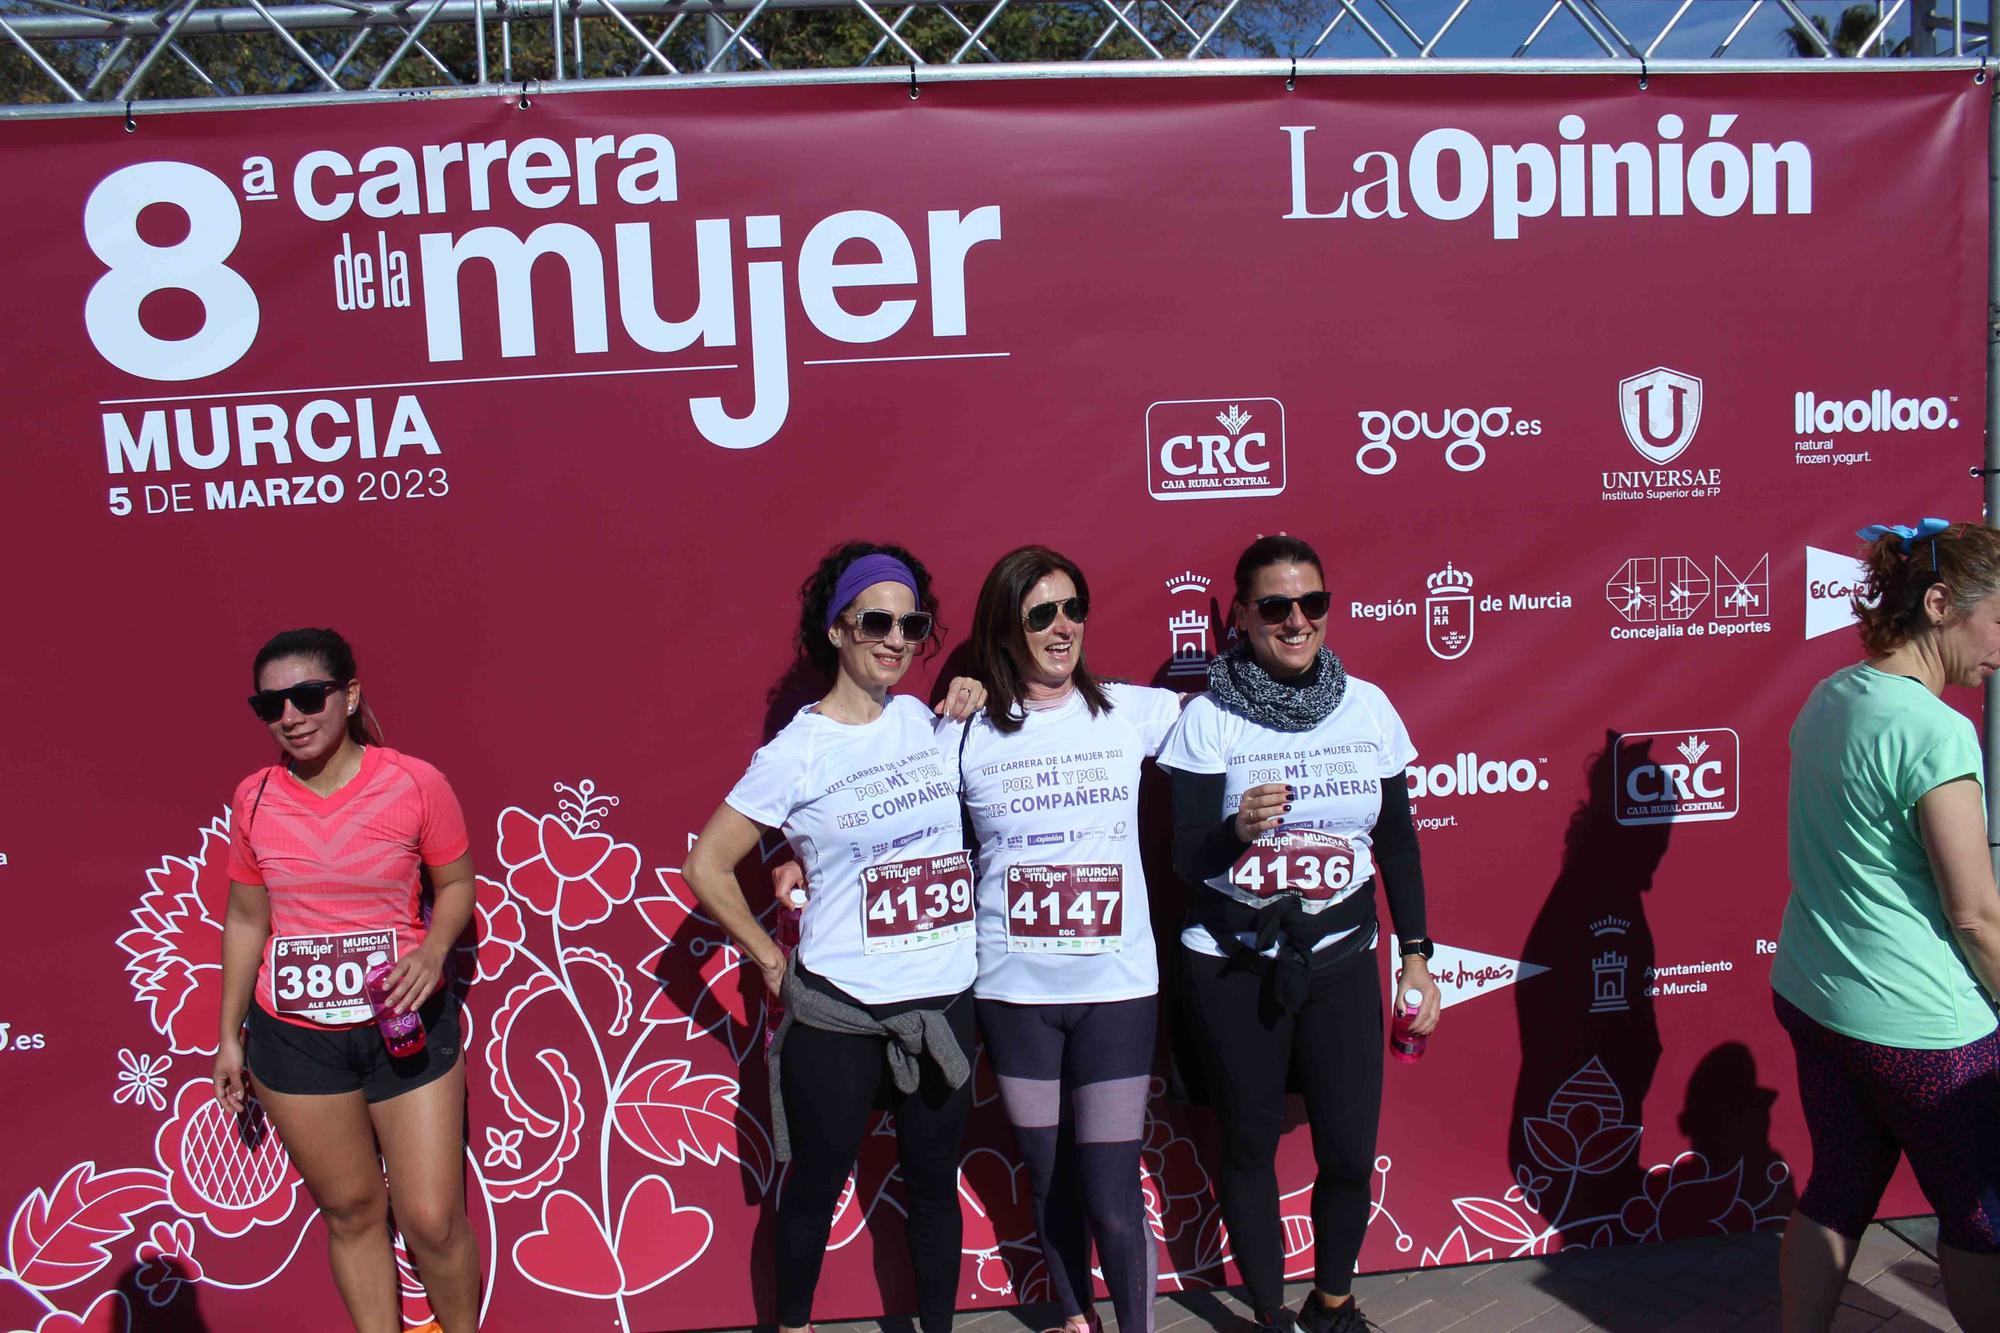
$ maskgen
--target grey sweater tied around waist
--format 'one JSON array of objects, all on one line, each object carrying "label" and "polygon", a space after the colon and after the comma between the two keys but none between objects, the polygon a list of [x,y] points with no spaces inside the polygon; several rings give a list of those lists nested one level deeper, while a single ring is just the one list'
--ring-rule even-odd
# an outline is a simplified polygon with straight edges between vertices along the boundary
[{"label": "grey sweater tied around waist", "polygon": [[840,1034],[887,1037],[886,1058],[897,1092],[906,1096],[916,1092],[921,1082],[923,1061],[927,1059],[937,1068],[948,1086],[956,1090],[970,1078],[971,1065],[942,1009],[915,1009],[879,1021],[864,1009],[807,986],[792,968],[787,969],[780,996],[787,1009],[767,1052],[767,1058],[773,1137],[777,1160],[788,1163],[792,1156],[780,1079],[781,1054],[790,1030],[796,1023]]}]

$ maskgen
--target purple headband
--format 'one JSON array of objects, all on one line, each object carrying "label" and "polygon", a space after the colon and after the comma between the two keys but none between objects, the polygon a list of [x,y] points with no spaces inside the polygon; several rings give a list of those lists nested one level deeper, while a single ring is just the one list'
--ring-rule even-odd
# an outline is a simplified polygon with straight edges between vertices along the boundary
[{"label": "purple headband", "polygon": [[841,612],[865,589],[878,583],[895,582],[908,587],[922,610],[921,595],[914,575],[904,563],[892,556],[878,552],[859,557],[845,567],[837,581],[825,613],[825,626],[829,628],[837,621]]}]

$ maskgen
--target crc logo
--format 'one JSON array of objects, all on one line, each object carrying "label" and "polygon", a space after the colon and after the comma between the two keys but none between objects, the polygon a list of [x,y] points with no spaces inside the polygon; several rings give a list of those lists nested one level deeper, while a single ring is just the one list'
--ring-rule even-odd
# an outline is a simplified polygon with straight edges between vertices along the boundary
[{"label": "crc logo", "polygon": [[1619,412],[1626,436],[1637,452],[1653,463],[1663,465],[1678,457],[1690,444],[1698,426],[1702,403],[1702,379],[1664,367],[1658,367],[1623,380],[1619,384]]},{"label": "crc logo", "polygon": [[1734,819],[1739,810],[1740,743],[1733,729],[1719,728],[1621,734],[1614,748],[1614,816],[1620,825],[1649,825]]},{"label": "crc logo", "polygon": [[1159,500],[1260,497],[1280,495],[1286,487],[1284,407],[1276,398],[1239,398],[1227,400],[1174,400],[1151,403],[1146,414],[1147,460],[1150,493]]}]

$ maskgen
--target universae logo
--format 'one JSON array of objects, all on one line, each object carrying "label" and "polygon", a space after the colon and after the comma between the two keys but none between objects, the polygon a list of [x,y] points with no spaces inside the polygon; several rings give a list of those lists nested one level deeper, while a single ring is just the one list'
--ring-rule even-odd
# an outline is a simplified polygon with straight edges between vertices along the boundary
[{"label": "universae logo", "polygon": [[1620,825],[1649,825],[1734,819],[1739,809],[1740,740],[1730,727],[1629,733],[1619,735],[1614,748],[1614,817]]},{"label": "universae logo", "polygon": [[1619,381],[1619,411],[1625,434],[1636,451],[1655,464],[1664,465],[1680,455],[1692,441],[1699,423],[1702,404],[1702,379],[1662,366]]},{"label": "universae logo", "polygon": [[1149,405],[1146,414],[1146,444],[1149,490],[1155,499],[1174,500],[1276,496],[1284,491],[1286,478],[1285,415],[1281,401],[1267,397],[1205,400],[1164,400]]}]

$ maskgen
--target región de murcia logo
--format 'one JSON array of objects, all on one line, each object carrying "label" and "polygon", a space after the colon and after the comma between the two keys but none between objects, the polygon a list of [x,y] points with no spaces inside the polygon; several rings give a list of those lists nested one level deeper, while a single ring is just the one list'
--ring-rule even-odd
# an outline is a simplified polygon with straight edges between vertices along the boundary
[{"label": "regi\u00f3n de murcia logo", "polygon": [[1450,561],[1428,577],[1423,605],[1403,596],[1374,602],[1350,601],[1350,615],[1354,620],[1383,622],[1422,615],[1426,645],[1437,658],[1448,661],[1463,657],[1473,645],[1477,613],[1565,610],[1573,609],[1571,595],[1559,591],[1535,593],[1474,594],[1475,575]]},{"label": "regi\u00f3n de murcia logo", "polygon": [[1471,575],[1457,569],[1448,562],[1445,568],[1429,576],[1424,610],[1426,642],[1432,653],[1443,660],[1453,660],[1462,656],[1470,647],[1474,637],[1476,606],[1472,595],[1473,579]]}]

